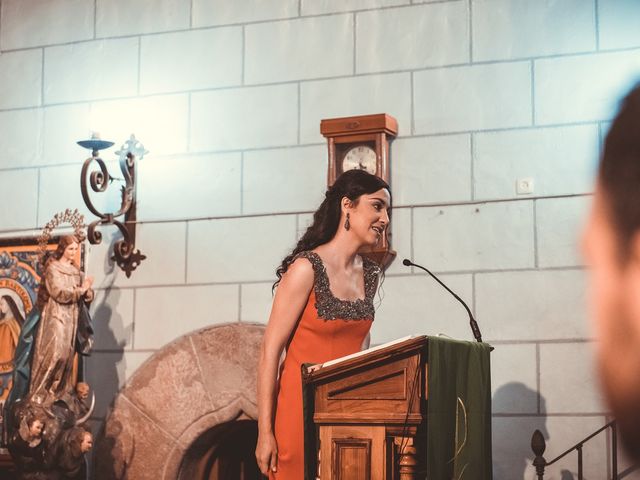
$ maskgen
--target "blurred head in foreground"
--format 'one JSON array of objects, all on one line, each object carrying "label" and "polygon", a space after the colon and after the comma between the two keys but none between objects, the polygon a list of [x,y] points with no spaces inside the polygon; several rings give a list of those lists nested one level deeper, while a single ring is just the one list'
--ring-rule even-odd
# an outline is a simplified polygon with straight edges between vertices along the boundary
[{"label": "blurred head in foreground", "polygon": [[597,185],[588,223],[583,238],[583,248],[586,259],[591,268],[590,289],[590,306],[596,329],[600,380],[608,402],[618,421],[620,431],[627,449],[636,459],[640,459],[640,83],[625,98],[606,138],[604,150],[599,168]]}]

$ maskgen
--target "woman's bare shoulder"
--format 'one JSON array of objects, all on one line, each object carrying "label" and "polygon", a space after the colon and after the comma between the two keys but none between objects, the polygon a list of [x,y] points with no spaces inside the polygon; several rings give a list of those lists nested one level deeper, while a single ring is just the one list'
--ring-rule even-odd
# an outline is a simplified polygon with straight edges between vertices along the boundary
[{"label": "woman's bare shoulder", "polygon": [[306,256],[299,256],[292,262],[283,277],[283,281],[286,277],[288,280],[303,281],[308,281],[313,282],[314,272],[312,260]]}]

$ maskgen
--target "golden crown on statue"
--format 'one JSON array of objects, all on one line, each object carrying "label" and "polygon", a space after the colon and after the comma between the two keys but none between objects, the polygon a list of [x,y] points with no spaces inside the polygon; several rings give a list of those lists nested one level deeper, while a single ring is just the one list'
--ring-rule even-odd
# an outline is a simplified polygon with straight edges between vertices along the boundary
[{"label": "golden crown on statue", "polygon": [[38,243],[41,255],[44,255],[48,243],[52,235],[53,231],[61,225],[68,224],[74,228],[74,234],[81,242],[86,237],[84,230],[85,230],[86,226],[84,222],[84,217],[76,208],[75,210],[67,209],[62,212],[58,212],[54,216],[44,227],[41,234],[38,238]]}]

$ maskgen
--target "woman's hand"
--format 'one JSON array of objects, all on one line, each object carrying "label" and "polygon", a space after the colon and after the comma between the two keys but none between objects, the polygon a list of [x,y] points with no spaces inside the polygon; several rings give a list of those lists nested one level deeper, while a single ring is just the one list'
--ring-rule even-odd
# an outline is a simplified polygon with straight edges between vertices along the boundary
[{"label": "woman's hand", "polygon": [[273,433],[259,433],[255,454],[258,466],[263,475],[268,476],[270,471],[275,472],[277,471],[277,445]]}]

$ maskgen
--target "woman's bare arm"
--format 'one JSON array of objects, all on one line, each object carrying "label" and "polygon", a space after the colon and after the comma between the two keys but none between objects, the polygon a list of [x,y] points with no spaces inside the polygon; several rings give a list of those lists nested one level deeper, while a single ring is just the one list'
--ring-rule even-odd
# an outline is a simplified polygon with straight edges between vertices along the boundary
[{"label": "woman's bare arm", "polygon": [[256,457],[260,470],[266,476],[270,470],[275,471],[277,467],[277,447],[273,431],[277,378],[279,361],[286,344],[293,331],[300,316],[305,306],[313,285],[314,275],[313,268],[308,260],[301,258],[294,262],[283,276],[275,295],[269,320],[263,340],[259,362],[257,386],[259,435],[256,450]]}]

